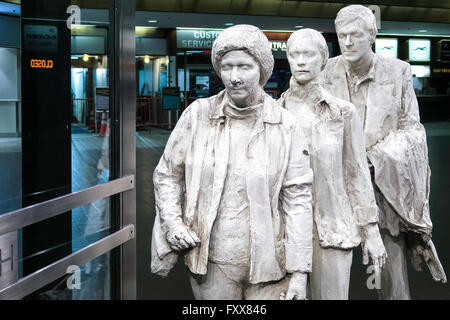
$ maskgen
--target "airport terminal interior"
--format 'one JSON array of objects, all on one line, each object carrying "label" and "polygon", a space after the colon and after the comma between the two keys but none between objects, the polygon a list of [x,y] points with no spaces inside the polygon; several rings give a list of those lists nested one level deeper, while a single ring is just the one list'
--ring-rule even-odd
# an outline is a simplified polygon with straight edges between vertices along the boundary
[{"label": "airport terminal interior", "polygon": [[[250,24],[259,27],[271,42],[275,65],[272,76],[264,87],[265,92],[276,99],[288,88],[291,75],[286,55],[286,42],[292,32],[304,28],[315,28],[326,38],[330,57],[341,55],[333,21],[338,10],[354,2],[350,0],[297,1],[293,0],[182,0],[11,0],[0,3],[0,298],[98,300],[121,299],[193,299],[186,266],[181,258],[167,278],[158,277],[150,272],[151,237],[155,214],[153,172],[163,152],[170,134],[186,107],[197,99],[215,95],[224,88],[211,63],[211,44],[222,30],[235,24]],[[373,49],[375,53],[406,61],[411,64],[414,88],[419,104],[421,121],[426,129],[431,175],[430,207],[433,226],[433,240],[445,271],[450,274],[450,204],[446,198],[450,191],[450,1],[434,0],[362,0],[357,3],[372,7],[378,20],[378,33]],[[413,299],[450,299],[450,286],[433,281],[425,265],[421,273],[409,266],[409,285]],[[354,252],[350,286],[350,299],[378,299],[377,292],[367,287],[367,266],[362,265],[359,246]],[[67,266],[78,268],[79,288],[67,288]],[[131,187],[126,187],[120,179],[131,175]],[[130,224],[134,228],[126,239]]]}]

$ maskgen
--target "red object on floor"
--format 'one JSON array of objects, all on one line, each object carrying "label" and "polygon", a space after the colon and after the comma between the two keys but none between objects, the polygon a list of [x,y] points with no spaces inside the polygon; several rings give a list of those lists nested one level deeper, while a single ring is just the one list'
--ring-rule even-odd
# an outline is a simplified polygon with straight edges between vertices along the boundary
[{"label": "red object on floor", "polygon": [[104,136],[106,135],[108,130],[107,125],[107,115],[106,111],[103,111],[102,116],[100,130],[99,134],[100,136]]}]

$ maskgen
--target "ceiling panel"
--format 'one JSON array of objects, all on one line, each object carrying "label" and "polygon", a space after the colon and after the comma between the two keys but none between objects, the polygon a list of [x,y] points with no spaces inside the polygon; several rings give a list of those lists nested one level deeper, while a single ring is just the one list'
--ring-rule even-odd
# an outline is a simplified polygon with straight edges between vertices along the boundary
[{"label": "ceiling panel", "polygon": [[[335,33],[334,19],[326,18],[281,17],[277,16],[232,15],[226,14],[176,13],[178,12],[158,12],[138,11],[136,14],[136,26],[167,28],[187,27],[192,28],[217,28],[221,29],[226,28],[226,23],[241,24],[251,24],[256,26],[263,30],[295,31],[297,26],[301,25],[305,28],[312,28],[325,33]],[[381,25],[380,34],[388,35],[413,35],[450,37],[450,24],[414,22],[381,21]],[[156,21],[151,23],[148,21]]]},{"label": "ceiling panel", "polygon": [[[159,11],[205,13],[234,14],[254,15],[279,16],[313,17],[320,18],[334,18],[339,10],[346,5],[353,4],[355,0],[351,0],[323,1],[325,0],[311,1],[281,0],[182,0],[136,0],[137,10],[144,11]],[[421,0],[359,0],[360,3],[370,5],[376,4],[380,6],[382,16],[382,20],[397,21],[410,21],[425,22],[450,23],[450,1],[442,0],[433,0],[429,1]]]},{"label": "ceiling panel", "polygon": [[[435,8],[450,9],[450,1],[442,0],[358,0],[358,4],[367,5],[380,5],[389,6],[412,7]],[[330,3],[339,3],[347,5],[355,4],[355,0],[316,0],[311,2]],[[277,0],[280,1],[303,2],[305,1],[299,0]]]},{"label": "ceiling panel", "polygon": [[[356,0],[318,0],[314,1],[286,0],[135,0],[137,11],[152,11],[175,12],[227,14],[238,15],[258,15],[265,16],[325,18],[332,19],[343,6],[353,4]],[[450,23],[450,0],[358,0],[359,3],[367,5],[379,5],[381,10],[382,20],[393,21],[440,23]],[[100,9],[107,9],[110,0],[72,0],[72,4],[78,4],[81,8]],[[15,3],[20,3],[20,0],[10,0],[4,2]]]}]

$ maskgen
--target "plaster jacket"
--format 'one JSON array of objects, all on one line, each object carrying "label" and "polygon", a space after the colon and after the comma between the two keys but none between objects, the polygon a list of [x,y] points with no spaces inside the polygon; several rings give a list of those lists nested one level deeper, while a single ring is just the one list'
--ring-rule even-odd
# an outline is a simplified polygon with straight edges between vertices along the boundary
[{"label": "plaster jacket", "polygon": [[[399,215],[402,227],[426,236],[431,236],[432,226],[429,209],[430,169],[428,163],[428,154],[425,129],[420,122],[418,104],[412,84],[411,68],[409,64],[400,60],[384,57],[374,54],[373,75],[368,87],[365,117],[363,123],[366,145],[367,156],[374,167],[375,175],[374,182],[392,208],[383,208],[387,215]],[[338,56],[329,60],[321,76],[323,85],[334,95],[345,100],[350,101],[343,56]]]},{"label": "plaster jacket", "polygon": [[[250,283],[255,283],[279,280],[285,276],[286,272],[310,272],[312,260],[312,214],[311,199],[312,171],[309,166],[309,153],[299,125],[288,111],[283,109],[269,96],[265,95],[261,113],[257,118],[247,149],[246,180],[250,211]],[[213,97],[197,100],[185,110],[170,137],[162,157],[154,173],[156,215],[152,238],[152,272],[163,276],[167,274],[176,262],[177,254],[170,249],[165,236],[168,230],[182,223],[190,227],[200,238],[201,243],[188,251],[185,255],[185,262],[193,274],[206,274],[207,268],[210,235],[220,203],[226,175],[229,150],[229,129],[222,109],[227,100],[226,93],[223,91]]]},{"label": "plaster jacket", "polygon": [[[316,225],[320,244],[323,247],[331,247],[341,249],[349,249],[360,245],[359,228],[378,221],[378,212],[366,158],[364,139],[362,128],[354,106],[350,103],[334,97],[317,85],[310,94],[316,95],[314,110],[314,118],[311,129],[311,166],[314,172],[313,195],[313,201],[314,221]],[[279,102],[297,117],[301,117],[303,113],[298,107],[299,103],[296,92],[298,85],[295,80],[291,80],[291,86],[281,97]]]}]

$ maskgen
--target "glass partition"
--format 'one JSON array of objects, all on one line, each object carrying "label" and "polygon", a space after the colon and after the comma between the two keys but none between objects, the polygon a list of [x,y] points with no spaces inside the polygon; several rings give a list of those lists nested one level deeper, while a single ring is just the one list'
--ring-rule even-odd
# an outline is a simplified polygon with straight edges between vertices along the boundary
[{"label": "glass partition", "polygon": [[[16,9],[8,15],[0,15],[0,24],[6,27],[9,37],[0,36],[0,215],[8,213],[105,183],[119,177],[118,171],[111,173],[112,161],[121,161],[119,143],[111,144],[112,137],[122,125],[120,116],[121,112],[113,107],[111,65],[115,31],[109,7],[116,3],[108,1],[23,0],[18,4],[10,4]],[[0,290],[50,264],[92,244],[117,231],[120,226],[121,201],[116,195],[81,207],[8,234],[0,235],[0,251],[2,263],[11,260],[11,268],[3,268],[0,277]],[[110,252],[79,267],[82,289],[68,288],[61,278],[32,294],[25,299],[109,299],[118,297],[118,287],[114,285],[119,266],[115,252]],[[111,119],[114,112],[117,126],[115,132],[111,127]]]}]

